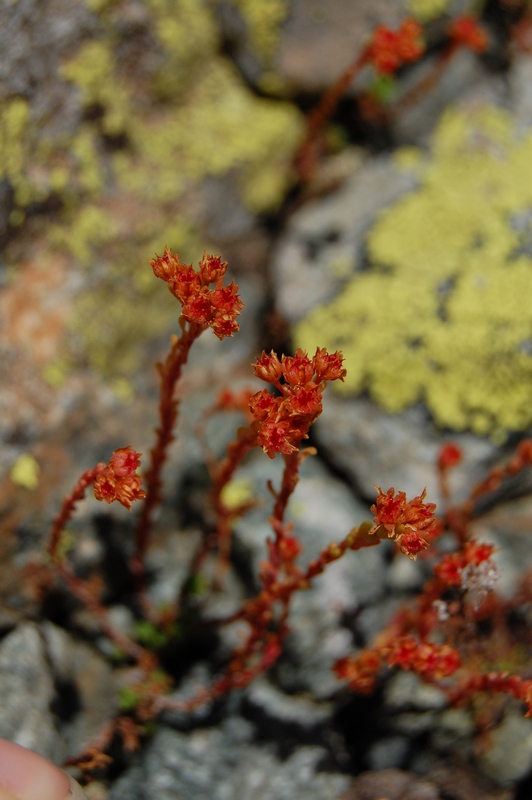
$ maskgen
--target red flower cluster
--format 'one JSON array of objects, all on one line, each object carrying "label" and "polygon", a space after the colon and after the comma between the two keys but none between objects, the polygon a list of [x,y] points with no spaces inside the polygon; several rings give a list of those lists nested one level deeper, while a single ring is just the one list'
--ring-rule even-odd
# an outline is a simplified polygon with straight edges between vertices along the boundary
[{"label": "red flower cluster", "polygon": [[426,678],[437,680],[450,676],[461,666],[460,655],[457,650],[448,645],[439,645],[425,641],[420,642],[411,636],[404,636],[396,641],[387,655],[388,666],[398,666],[405,670],[410,670]]},{"label": "red flower cluster", "polygon": [[421,37],[422,29],[418,22],[412,19],[405,19],[397,32],[385,26],[380,26],[375,29],[373,40],[368,49],[368,60],[381,74],[393,75],[403,64],[417,61],[426,49]]},{"label": "red flower cluster", "polygon": [[370,508],[374,515],[374,527],[368,532],[372,534],[383,528],[387,531],[388,537],[396,542],[402,552],[414,560],[419,552],[427,548],[429,543],[425,537],[438,530],[438,524],[434,515],[436,505],[432,503],[424,503],[425,491],[411,501],[407,501],[405,492],[399,491],[395,496],[395,488],[390,488],[385,494],[380,487],[376,487],[379,493],[375,504]]},{"label": "red flower cluster", "polygon": [[293,357],[283,356],[281,361],[273,351],[269,355],[264,352],[254,365],[253,373],[257,377],[274,385],[280,391],[280,396],[274,396],[265,389],[258,392],[251,398],[249,406],[257,433],[257,442],[271,459],[278,453],[288,455],[298,450],[301,441],[307,437],[310,426],[322,411],[322,394],[327,382],[334,380],[344,380],[347,371],[343,368],[343,355],[339,352],[330,355],[325,349],[318,348],[312,360],[303,350],[298,349]]},{"label": "red flower cluster", "polygon": [[480,54],[486,51],[489,44],[489,40],[487,34],[474,17],[469,15],[462,15],[454,19],[450,24],[449,33],[450,37],[455,43],[469,48],[475,52]]},{"label": "red flower cluster", "polygon": [[[219,339],[232,335],[239,330],[239,325],[235,320],[244,305],[238,295],[238,287],[233,281],[227,286],[222,285],[228,262],[222,262],[219,256],[204,253],[199,265],[199,271],[194,270],[192,265],[182,265],[178,255],[165,247],[163,255],[149,261],[155,275],[168,283],[169,290],[183,305],[182,315],[187,321],[205,327],[210,327]],[[208,288],[214,283],[214,289]]]},{"label": "red flower cluster", "polygon": [[94,494],[96,499],[100,501],[104,500],[109,504],[117,500],[130,511],[133,500],[145,499],[146,494],[141,488],[141,477],[135,473],[140,464],[140,455],[131,446],[116,450],[112,455],[108,466],[101,469],[94,482]]}]

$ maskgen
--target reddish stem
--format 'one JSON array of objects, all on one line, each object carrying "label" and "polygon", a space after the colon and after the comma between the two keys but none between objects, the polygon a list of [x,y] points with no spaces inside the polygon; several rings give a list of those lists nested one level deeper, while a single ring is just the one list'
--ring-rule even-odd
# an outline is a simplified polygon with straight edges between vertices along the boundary
[{"label": "reddish stem", "polygon": [[336,108],[341,98],[362,67],[366,64],[371,52],[370,46],[366,46],[340,77],[326,92],[318,105],[309,115],[307,121],[307,135],[296,156],[296,168],[302,180],[307,182],[312,177],[315,167],[316,155],[315,148],[316,142],[326,123]]},{"label": "reddish stem", "polygon": [[98,620],[105,634],[124,652],[139,662],[143,660],[153,663],[154,659],[147,651],[114,627],[110,622],[105,608],[100,602],[92,589],[82,580],[75,575],[59,551],[63,530],[72,517],[77,505],[85,496],[87,489],[93,485],[98,475],[108,466],[104,463],[99,463],[95,468],[85,471],[76,484],[71,494],[64,499],[61,510],[54,520],[51,530],[48,545],[48,552],[54,566],[65,582],[70,590],[94,615]]},{"label": "reddish stem", "polygon": [[94,468],[85,471],[76,484],[71,494],[64,499],[61,510],[55,518],[51,529],[47,548],[50,556],[55,566],[59,566],[61,562],[61,558],[58,553],[59,546],[62,532],[72,517],[77,505],[85,496],[86,491],[89,486],[93,485],[96,478],[107,466],[103,461]]},{"label": "reddish stem", "polygon": [[168,448],[175,438],[174,430],[178,414],[179,401],[175,396],[175,387],[181,376],[182,370],[188,359],[191,346],[205,328],[195,323],[189,323],[180,318],[180,322],[183,332],[179,338],[174,338],[171,349],[164,363],[157,365],[161,380],[159,407],[159,425],[156,431],[156,442],[150,453],[150,465],[144,477],[146,495],[135,536],[135,552],[131,562],[131,568],[136,582],[139,595],[143,594],[145,567],[145,557],[150,533],[153,523],[153,512],[162,499],[163,482],[161,475],[163,467],[168,457]]},{"label": "reddish stem", "polygon": [[214,486],[211,494],[216,520],[216,533],[219,556],[218,573],[217,578],[220,583],[228,564],[232,537],[232,521],[250,508],[251,503],[245,503],[236,508],[228,509],[222,499],[222,492],[224,488],[231,480],[235,472],[249,451],[257,445],[257,433],[249,426],[239,430],[237,439],[229,445],[226,456],[214,470],[212,476]]}]

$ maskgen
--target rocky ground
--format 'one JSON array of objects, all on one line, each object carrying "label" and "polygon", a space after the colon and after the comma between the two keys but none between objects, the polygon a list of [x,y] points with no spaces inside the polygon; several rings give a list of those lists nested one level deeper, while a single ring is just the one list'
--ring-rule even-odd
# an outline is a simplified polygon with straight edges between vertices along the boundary
[{"label": "rocky ground", "polygon": [[[437,81],[410,102],[402,101],[434,62],[444,22],[439,16],[426,29],[436,44],[424,63],[403,75],[385,124],[361,120],[352,86],[335,119],[329,148],[311,184],[303,188],[283,173],[276,203],[255,200],[269,173],[288,169],[278,138],[254,148],[239,161],[221,141],[235,134],[221,117],[204,147],[226,155],[203,166],[189,139],[182,152],[200,164],[178,189],[180,151],[163,150],[169,166],[141,143],[141,117],[162,140],[157,123],[183,106],[192,120],[201,95],[194,71],[234,69],[239,89],[276,107],[281,139],[302,136],[303,114],[346,66],[375,24],[396,25],[407,11],[400,1],[365,2],[293,0],[266,61],[239,4],[219,3],[211,20],[201,3],[188,20],[184,3],[168,3],[164,18],[149,0],[67,3],[18,0],[0,8],[0,84],[4,158],[0,197],[2,256],[0,264],[0,591],[0,734],[61,763],[79,753],[116,710],[118,692],[131,677],[91,618],[60,586],[42,588],[43,546],[58,505],[82,472],[126,444],[148,453],[157,397],[155,361],[163,356],[177,316],[161,283],[153,291],[147,257],[168,243],[196,262],[205,245],[227,258],[246,305],[237,337],[221,343],[208,331],[197,344],[183,380],[179,435],[166,472],[166,495],[148,562],[153,601],[167,603],[186,577],[208,517],[206,458],[194,432],[199,418],[224,386],[253,386],[249,365],[262,349],[325,345],[360,352],[360,391],[329,395],[311,442],[319,453],[305,462],[290,512],[307,561],[370,515],[376,485],[441,502],[435,464],[443,442],[459,443],[465,458],[451,478],[458,501],[520,440],[527,428],[531,323],[525,298],[529,289],[531,173],[526,137],[532,121],[532,58],[505,35],[518,18],[511,4],[486,3],[484,17],[492,42],[485,58],[458,51]],[[521,800],[531,793],[532,724],[518,703],[504,702],[489,710],[448,707],[444,693],[409,673],[390,674],[372,697],[349,694],[330,672],[333,661],[371,642],[402,603],[410,602],[431,573],[430,560],[410,561],[383,546],[349,554],[294,600],[285,651],[275,668],[248,687],[190,715],[165,714],[134,754],[114,746],[114,763],[86,789],[90,800],[221,800],[237,796],[243,800],[381,800]],[[123,567],[131,548],[132,515],[85,502],[72,523],[72,562],[80,575],[107,579],[106,601],[115,625],[131,633],[136,623]],[[236,525],[232,567],[222,589],[203,601],[204,617],[228,615],[253,590],[269,530],[267,480],[279,481],[281,465],[256,452],[237,476],[237,483],[261,502]],[[532,557],[530,483],[526,474],[482,512],[473,533],[498,547],[499,591],[510,597]],[[177,653],[175,697],[186,697],[210,680],[240,639],[230,628],[217,638],[202,632]],[[110,97],[101,89],[112,74],[64,80],[81,47],[96,41],[118,57]],[[456,285],[496,286],[485,304],[455,291],[443,312],[431,318],[416,291],[436,271],[445,301]],[[406,370],[399,359],[423,349],[437,325],[452,333],[429,356],[439,366],[429,387],[417,362]],[[234,436],[237,414],[208,423],[209,446],[219,455]],[[157,37],[175,16],[191,37],[173,59]],[[150,81],[172,71],[182,80],[182,60],[191,66],[183,87],[158,82],[154,101]],[[418,229],[402,211],[411,197],[421,197]],[[479,157],[488,177],[473,183],[467,165]],[[498,269],[519,257],[519,272],[498,283]],[[363,299],[341,307],[327,306],[352,291]],[[519,354],[502,345],[518,325]],[[219,110],[245,101],[234,92]],[[386,230],[394,252],[382,257]],[[413,400],[398,406],[416,380]],[[16,128],[26,113],[34,128]],[[187,139],[175,116],[176,138]],[[100,50],[94,63],[101,66],[108,50]],[[402,262],[422,265],[409,274]],[[128,185],[119,169],[127,160]]]}]

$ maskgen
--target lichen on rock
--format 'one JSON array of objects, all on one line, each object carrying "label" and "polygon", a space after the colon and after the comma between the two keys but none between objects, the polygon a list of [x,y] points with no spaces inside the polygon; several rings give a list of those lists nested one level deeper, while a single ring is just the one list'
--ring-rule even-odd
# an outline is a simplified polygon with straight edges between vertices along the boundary
[{"label": "lichen on rock", "polygon": [[510,430],[521,430],[532,422],[530,391],[532,379],[532,307],[525,300],[532,290],[532,188],[529,165],[532,161],[532,135],[516,135],[514,120],[505,110],[486,106],[473,114],[451,109],[445,113],[434,137],[431,156],[418,160],[419,187],[382,212],[367,235],[367,250],[372,268],[354,276],[336,300],[314,311],[296,327],[296,344],[312,351],[318,342],[329,349],[342,348],[349,374],[340,391],[356,394],[367,389],[373,399],[392,413],[420,401],[425,402],[437,424],[458,430],[468,429],[502,440]]}]

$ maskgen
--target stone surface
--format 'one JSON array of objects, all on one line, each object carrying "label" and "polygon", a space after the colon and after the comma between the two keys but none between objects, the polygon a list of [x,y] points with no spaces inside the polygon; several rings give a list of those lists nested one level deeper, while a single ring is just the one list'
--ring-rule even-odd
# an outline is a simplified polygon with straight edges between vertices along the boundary
[{"label": "stone surface", "polygon": [[0,736],[36,751],[44,757],[60,763],[62,752],[61,742],[56,728],[52,707],[55,696],[54,680],[49,668],[46,646],[42,633],[38,626],[32,623],[25,623],[7,635],[0,645]]},{"label": "stone surface", "polygon": [[352,159],[349,176],[335,192],[326,197],[309,201],[291,218],[286,231],[276,246],[272,263],[278,308],[292,325],[296,323],[315,306],[326,302],[337,295],[345,281],[364,266],[364,237],[376,214],[415,186],[414,178],[404,171],[396,170],[389,155],[371,158]]},{"label": "stone surface", "polygon": [[404,13],[404,5],[398,0],[359,0],[355,3],[344,0],[330,0],[325,4],[319,0],[291,0],[289,14],[277,52],[275,62],[276,71],[292,86],[301,91],[320,91],[326,88],[340,76],[360,51],[366,38],[377,23],[394,27],[398,25]]},{"label": "stone surface", "polygon": [[[351,634],[343,627],[343,616],[379,599],[384,592],[385,572],[384,568],[385,548],[376,547],[345,555],[314,581],[311,590],[296,593],[291,601],[290,632],[286,640],[286,651],[277,668],[277,677],[286,691],[311,690],[316,697],[326,697],[339,686],[330,669],[334,661],[352,650]],[[299,481],[290,504],[287,519],[294,523],[294,532],[304,548],[299,560],[302,565],[306,564],[331,543],[341,541],[355,525],[370,517],[369,510],[357,502],[348,488],[330,475],[316,458],[311,457],[303,464]],[[261,501],[259,507],[237,523],[235,534],[237,542],[247,550],[255,576],[266,555],[265,541],[272,535],[267,519],[272,498],[266,488],[268,478],[277,486],[281,478],[282,463],[279,458],[271,461],[258,452],[243,473],[253,487],[253,492]]]},{"label": "stone surface", "polygon": [[[452,758],[472,758],[474,726],[467,709],[446,709],[444,695],[407,672],[394,675],[385,684],[382,701],[370,699],[380,713],[379,730],[363,731],[369,766],[380,773],[352,778],[327,772],[333,742],[346,754],[342,735],[332,728],[340,694],[330,667],[335,659],[371,641],[398,609],[404,597],[417,591],[429,573],[428,565],[393,557],[390,543],[348,555],[325,572],[309,591],[294,596],[285,654],[271,673],[212,709],[204,708],[191,715],[165,714],[162,725],[111,789],[111,800],[324,800],[382,800],[509,800],[514,788],[494,790]],[[258,218],[244,207],[232,173],[207,180],[192,201],[208,238],[231,241],[246,277],[241,283],[246,304],[240,336],[221,345],[209,332],[200,340],[185,373],[180,435],[168,465],[167,501],[160,514],[161,530],[148,561],[155,577],[151,595],[156,602],[169,601],[187,572],[205,517],[206,482],[203,453],[193,431],[199,415],[229,381],[234,389],[249,384],[249,363],[256,351],[270,276],[279,309],[292,325],[316,305],[334,297],[352,275],[367,268],[366,237],[378,214],[416,187],[416,176],[400,170],[390,155],[372,156],[351,148],[324,168],[324,196],[310,200],[293,216],[261,231],[261,242],[253,244]],[[45,467],[37,494],[4,481],[0,494],[0,510],[8,509],[11,528],[36,507],[46,510],[20,530],[19,550],[2,551],[2,587],[9,582],[9,603],[21,592],[17,571],[29,550],[42,540],[47,523],[78,474],[132,436],[147,453],[155,420],[156,379],[133,376],[131,391],[138,394],[139,406],[127,406],[97,378],[77,374],[63,390],[42,386],[39,369],[57,350],[72,297],[98,279],[59,259],[38,269],[33,260],[18,263],[18,281],[0,276],[2,296],[0,359],[10,376],[0,391],[0,471],[5,477],[17,456],[34,446],[37,461]],[[343,399],[327,394],[315,437],[324,461],[311,458],[305,462],[289,514],[304,548],[302,564],[370,515],[376,484],[418,495],[426,485],[429,500],[440,502],[434,465],[443,439],[420,405],[394,417],[379,410],[365,398]],[[0,653],[0,734],[58,760],[79,750],[114,709],[119,678],[95,650],[48,622],[18,624],[15,602],[2,615]],[[52,134],[75,129],[82,119],[78,91],[58,77],[61,64],[92,34],[96,19],[82,0],[5,0],[0,11],[0,95],[28,98],[32,113]],[[293,0],[274,68],[297,93],[315,93],[336,79],[376,23],[396,25],[405,10],[400,1]],[[400,95],[391,130],[399,141],[424,143],[446,103],[460,97],[467,106],[496,101],[518,114],[518,128],[526,133],[532,119],[532,60],[519,54],[508,77],[486,77],[478,60],[462,52],[426,99],[402,110]],[[236,479],[245,478],[262,501],[260,507],[235,526],[235,569],[222,592],[204,605],[210,617],[231,613],[242,601],[265,554],[272,497],[265,488],[268,478],[278,485],[281,463],[256,452]],[[529,557],[530,502],[514,501],[483,516],[471,531],[499,546],[500,590],[510,595]],[[507,713],[478,762],[484,773],[510,788],[532,768],[532,734],[520,711]],[[452,436],[464,448],[465,460],[449,479],[457,498],[463,498],[497,455],[495,445],[468,435]],[[71,556],[78,567],[96,568],[106,547],[93,536],[94,504],[86,503],[77,517],[81,540]],[[143,27],[147,14],[142,2],[117,4],[122,53],[135,59],[135,26]],[[192,668],[174,696],[190,696],[210,682],[219,665],[205,659]],[[208,426],[212,448],[219,456],[233,436],[236,417],[219,417]],[[269,278],[245,267],[249,240],[258,250],[252,263],[263,265],[270,246],[275,253]],[[222,632],[217,658],[227,656],[241,641],[242,627]],[[0,184],[0,231],[8,224],[10,196],[7,184]],[[131,625],[131,613],[121,604],[112,611],[120,625]],[[422,76],[422,70],[405,77],[403,98]],[[188,514],[197,521],[181,533],[177,517]],[[424,778],[389,767],[406,767],[429,770]],[[252,83],[261,79],[254,62],[247,71]],[[127,535],[131,516],[116,512]],[[351,727],[362,726],[369,716],[354,716]],[[151,349],[159,358],[167,343],[162,341]],[[239,23],[233,8],[227,25]],[[530,225],[525,213],[514,225]]]},{"label": "stone surface", "polygon": [[491,732],[487,748],[477,759],[478,764],[483,773],[499,785],[503,787],[513,786],[518,781],[530,773],[532,766],[532,721],[523,717],[519,710],[512,709],[508,711],[501,725]]},{"label": "stone surface", "polygon": [[439,800],[440,797],[436,785],[413,774],[395,769],[385,769],[377,773],[369,772],[357,777],[347,793],[343,796],[342,800],[392,800]]},{"label": "stone surface", "polygon": [[160,800],[228,800],[237,797],[241,800],[320,800],[325,797],[335,800],[347,786],[348,777],[317,771],[317,765],[324,752],[320,747],[301,747],[285,761],[279,761],[272,747],[252,744],[253,732],[251,724],[239,718],[227,719],[219,728],[198,730],[188,735],[167,729],[160,730],[148,747],[142,764],[131,768],[115,785],[110,794],[111,800],[145,800],[156,797]]},{"label": "stone surface", "polygon": [[0,67],[0,96],[21,96],[29,99],[34,117],[44,123],[50,134],[67,130],[81,121],[79,105],[75,100],[75,89],[64,82],[57,80],[62,60],[75,54],[76,50],[87,35],[95,32],[96,22],[86,3],[81,0],[7,0],[0,8],[0,49],[2,56]]}]

